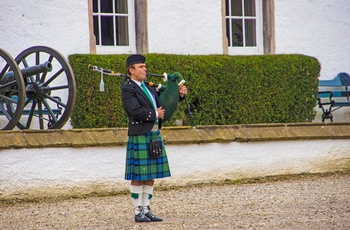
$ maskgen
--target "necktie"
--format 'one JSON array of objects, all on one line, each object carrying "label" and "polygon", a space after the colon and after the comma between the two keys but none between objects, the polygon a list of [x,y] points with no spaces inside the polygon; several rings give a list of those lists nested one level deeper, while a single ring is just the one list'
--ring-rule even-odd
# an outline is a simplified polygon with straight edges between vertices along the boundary
[{"label": "necktie", "polygon": [[148,90],[143,82],[142,81],[141,86],[144,92],[148,98],[152,105],[155,110],[155,106],[151,97],[151,95],[150,95]]},{"label": "necktie", "polygon": [[[148,98],[151,103],[153,108],[156,109],[156,105],[154,103],[148,90],[144,83],[142,81],[141,86],[144,92]],[[155,125],[159,124],[158,123],[158,119],[155,120]]]}]

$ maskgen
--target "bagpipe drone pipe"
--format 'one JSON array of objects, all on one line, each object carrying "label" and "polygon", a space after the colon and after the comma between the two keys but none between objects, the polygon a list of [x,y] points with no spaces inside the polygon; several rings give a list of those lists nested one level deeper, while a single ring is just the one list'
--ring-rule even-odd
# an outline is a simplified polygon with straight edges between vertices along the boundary
[{"label": "bagpipe drone pipe", "polygon": [[[172,74],[168,74],[164,73],[163,75],[157,74],[147,74],[147,76],[162,77],[164,82],[167,84],[163,85],[145,81],[145,83],[152,87],[156,87],[156,91],[160,93],[159,98],[160,103],[165,111],[163,122],[164,122],[170,119],[176,111],[180,98],[179,91],[179,87],[185,84],[185,81],[180,73],[176,72]],[[105,74],[111,76],[118,76],[124,78],[121,84],[121,89],[130,79],[130,77],[124,74],[113,72],[115,71],[105,69],[89,64],[88,68],[101,73],[100,91],[104,91],[104,87],[103,76]],[[186,106],[188,111],[188,116],[192,116],[187,100],[185,95]]]}]

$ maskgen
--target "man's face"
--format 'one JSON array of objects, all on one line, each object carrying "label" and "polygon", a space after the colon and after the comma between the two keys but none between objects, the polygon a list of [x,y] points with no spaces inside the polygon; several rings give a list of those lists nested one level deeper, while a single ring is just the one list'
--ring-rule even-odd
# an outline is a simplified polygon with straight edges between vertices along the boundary
[{"label": "man's face", "polygon": [[147,69],[146,68],[146,64],[136,64],[135,63],[134,68],[130,68],[131,78],[137,81],[141,82],[145,80],[146,78]]}]

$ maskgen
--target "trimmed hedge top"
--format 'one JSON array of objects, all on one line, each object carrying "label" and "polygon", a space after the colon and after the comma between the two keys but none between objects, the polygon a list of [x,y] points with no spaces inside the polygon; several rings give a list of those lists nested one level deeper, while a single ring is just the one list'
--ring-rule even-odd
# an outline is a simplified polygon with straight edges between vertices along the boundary
[{"label": "trimmed hedge top", "polygon": [[[184,125],[217,125],[267,123],[290,123],[312,121],[316,115],[314,109],[317,103],[318,80],[320,65],[317,59],[309,56],[295,54],[289,55],[230,56],[226,55],[192,55],[146,54],[147,72],[157,74],[179,72],[185,78],[188,91],[187,100],[193,117],[189,116],[185,101],[180,102],[177,111],[171,119],[166,122],[163,126],[172,126],[176,124],[176,120],[182,120]],[[128,55],[96,55],[77,54],[68,56],[75,75],[77,84],[77,93],[76,104],[70,120],[74,128],[128,127],[128,119],[122,105],[120,84],[124,78],[104,75],[105,92],[99,92],[101,74],[88,69],[88,64],[115,71],[125,73],[125,61]],[[152,76],[148,81],[164,84],[162,80]]]}]

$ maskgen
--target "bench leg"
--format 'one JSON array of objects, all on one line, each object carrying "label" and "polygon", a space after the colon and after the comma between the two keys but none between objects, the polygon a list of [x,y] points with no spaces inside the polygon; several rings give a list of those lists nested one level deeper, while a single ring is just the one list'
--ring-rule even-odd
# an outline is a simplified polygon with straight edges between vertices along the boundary
[{"label": "bench leg", "polygon": [[333,116],[331,112],[332,111],[325,110],[323,114],[322,115],[322,121],[323,123],[326,119],[330,119],[331,122],[333,122]]}]

